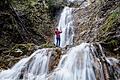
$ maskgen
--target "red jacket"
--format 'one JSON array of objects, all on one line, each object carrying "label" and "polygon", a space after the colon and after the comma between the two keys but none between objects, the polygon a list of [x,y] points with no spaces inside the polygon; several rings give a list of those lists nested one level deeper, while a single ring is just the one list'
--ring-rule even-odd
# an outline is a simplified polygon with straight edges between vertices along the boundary
[{"label": "red jacket", "polygon": [[55,31],[56,38],[60,38],[60,33],[62,33],[62,31]]}]

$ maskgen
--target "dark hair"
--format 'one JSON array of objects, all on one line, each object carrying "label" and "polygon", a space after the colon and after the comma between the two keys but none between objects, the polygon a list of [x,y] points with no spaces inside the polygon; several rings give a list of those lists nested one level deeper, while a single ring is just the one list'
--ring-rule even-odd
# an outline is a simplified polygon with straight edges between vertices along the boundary
[{"label": "dark hair", "polygon": [[55,29],[58,30],[58,28]]}]

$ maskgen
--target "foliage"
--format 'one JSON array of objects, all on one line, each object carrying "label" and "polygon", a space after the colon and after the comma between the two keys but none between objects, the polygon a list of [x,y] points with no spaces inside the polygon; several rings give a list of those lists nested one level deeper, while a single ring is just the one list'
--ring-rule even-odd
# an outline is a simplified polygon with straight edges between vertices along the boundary
[{"label": "foliage", "polygon": [[[25,54],[27,55],[27,53],[30,53],[30,51],[33,51],[35,46],[35,44],[32,43],[27,43],[27,44],[15,44],[15,46],[12,47],[12,49],[10,49],[10,55],[15,55],[16,56],[17,55],[19,58],[21,55],[25,55]],[[18,52],[18,50],[20,51]],[[19,53],[20,53],[20,54]]]},{"label": "foliage", "polygon": [[[11,48],[16,44],[20,44],[33,43],[38,45],[45,44],[47,42],[48,38],[53,39],[50,37],[53,37],[53,30],[52,32],[51,27],[52,29],[54,24],[52,20],[54,19],[52,17],[51,19],[51,14],[49,9],[50,9],[48,4],[48,0],[4,0],[0,1],[0,10],[1,8],[0,15],[0,51],[4,50],[1,48],[7,48],[7,49]],[[23,50],[23,53],[26,53],[26,47],[20,47],[21,50]],[[46,47],[52,47],[54,46],[50,44],[49,46],[47,45]]]},{"label": "foliage", "polygon": [[110,14],[106,20],[104,24],[102,29],[104,32],[108,32],[109,31],[115,26],[118,21],[117,21],[120,15],[120,13],[116,12],[114,12]]},{"label": "foliage", "polygon": [[56,46],[54,44],[50,43],[47,43],[43,44],[39,47],[42,48],[55,48]]},{"label": "foliage", "polygon": [[50,9],[48,9],[51,16],[51,20],[52,19],[56,18],[56,15],[57,17],[62,10],[64,6],[64,1],[62,0],[48,0],[48,8]]},{"label": "foliage", "polygon": [[110,49],[109,50],[113,51],[118,48],[120,43],[119,42],[119,38],[115,35],[118,35],[119,30],[118,30],[120,22],[119,23],[120,17],[120,12],[116,11],[114,11],[111,13],[110,14],[106,19],[103,25],[102,26],[101,31],[102,35],[101,33],[101,39],[105,41],[104,42],[110,47],[106,47]]}]

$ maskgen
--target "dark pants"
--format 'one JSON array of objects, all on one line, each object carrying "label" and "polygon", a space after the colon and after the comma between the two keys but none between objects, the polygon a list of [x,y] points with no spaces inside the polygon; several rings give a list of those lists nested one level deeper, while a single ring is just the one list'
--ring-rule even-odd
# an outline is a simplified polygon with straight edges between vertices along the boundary
[{"label": "dark pants", "polygon": [[60,47],[60,38],[56,38],[56,46],[59,47]]}]

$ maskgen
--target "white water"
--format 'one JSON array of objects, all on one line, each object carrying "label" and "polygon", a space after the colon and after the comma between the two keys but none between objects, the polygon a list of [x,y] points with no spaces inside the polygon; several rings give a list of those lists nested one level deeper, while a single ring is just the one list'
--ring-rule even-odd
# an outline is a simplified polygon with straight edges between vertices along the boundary
[{"label": "white water", "polygon": [[[63,13],[62,11],[61,16],[59,22],[58,29],[62,31],[61,36],[61,40],[60,47],[65,47],[67,45],[72,45],[73,43],[74,30],[73,29],[73,18],[72,14],[73,8],[66,7],[63,9]],[[56,42],[56,41],[55,40],[55,42]]]},{"label": "white water", "polygon": [[[38,50],[31,55],[30,57],[26,58],[25,58],[21,60],[12,68],[8,70],[2,71],[0,74],[0,80],[106,80],[105,78],[103,69],[102,64],[98,58],[96,56],[96,50],[94,46],[92,44],[88,43],[83,43],[75,47],[69,49],[65,55],[63,55],[56,69],[55,69],[50,73],[49,74],[49,69],[48,65],[50,61],[50,57],[54,50],[55,49],[42,49]],[[23,77],[20,77],[21,76]]]},{"label": "white water", "polygon": [[37,78],[41,77],[48,73],[48,65],[50,56],[52,52],[51,50],[47,49],[40,49],[42,50],[38,50],[33,53],[30,57],[26,58],[25,58],[21,60],[16,64],[14,65],[16,66],[12,66],[14,67],[8,70],[2,71],[0,74],[0,80],[19,80],[21,75],[22,77],[22,79],[25,80],[34,80],[34,78],[37,80]]},{"label": "white water", "polygon": [[66,55],[64,55],[60,61],[60,62],[56,70],[59,70],[55,72],[52,80],[96,80],[95,74],[93,69],[94,59],[91,53],[90,47],[91,45],[87,43],[82,43],[81,45],[74,47],[69,50]]},{"label": "white water", "polygon": [[[63,10],[61,14],[58,26],[58,28],[61,32],[62,30],[61,36],[61,40],[60,47],[62,47],[62,48],[66,46],[67,45],[73,45],[74,30],[74,23],[73,25],[74,20],[73,16],[73,12],[76,8],[77,9],[79,8],[68,7],[66,6]],[[90,0],[88,0],[84,2],[81,7],[85,7],[89,5],[90,4]],[[68,0],[68,2],[74,2],[72,3],[76,2],[80,3],[84,1],[85,0]],[[56,43],[56,38],[55,40],[55,45]]]},{"label": "white water", "polygon": [[[48,65],[50,61],[51,54],[52,54],[54,50],[52,49],[41,49],[34,52],[30,57],[26,58],[25,58],[21,60],[16,64],[11,69],[3,71],[0,74],[0,80],[105,80],[103,69],[102,65],[100,61],[96,56],[96,51],[95,47],[91,44],[87,43],[83,43],[79,45],[70,49],[65,55],[63,55],[56,69],[55,69],[50,73],[49,74],[49,69]],[[59,23],[58,28],[62,30],[61,39],[61,47],[65,47],[67,45],[72,45],[73,43],[74,30],[73,29],[73,22],[74,20],[72,14],[73,8],[65,7],[61,15]],[[73,2],[75,0],[68,0]],[[102,48],[101,51],[103,54]],[[108,61],[110,62],[109,59]]]}]

